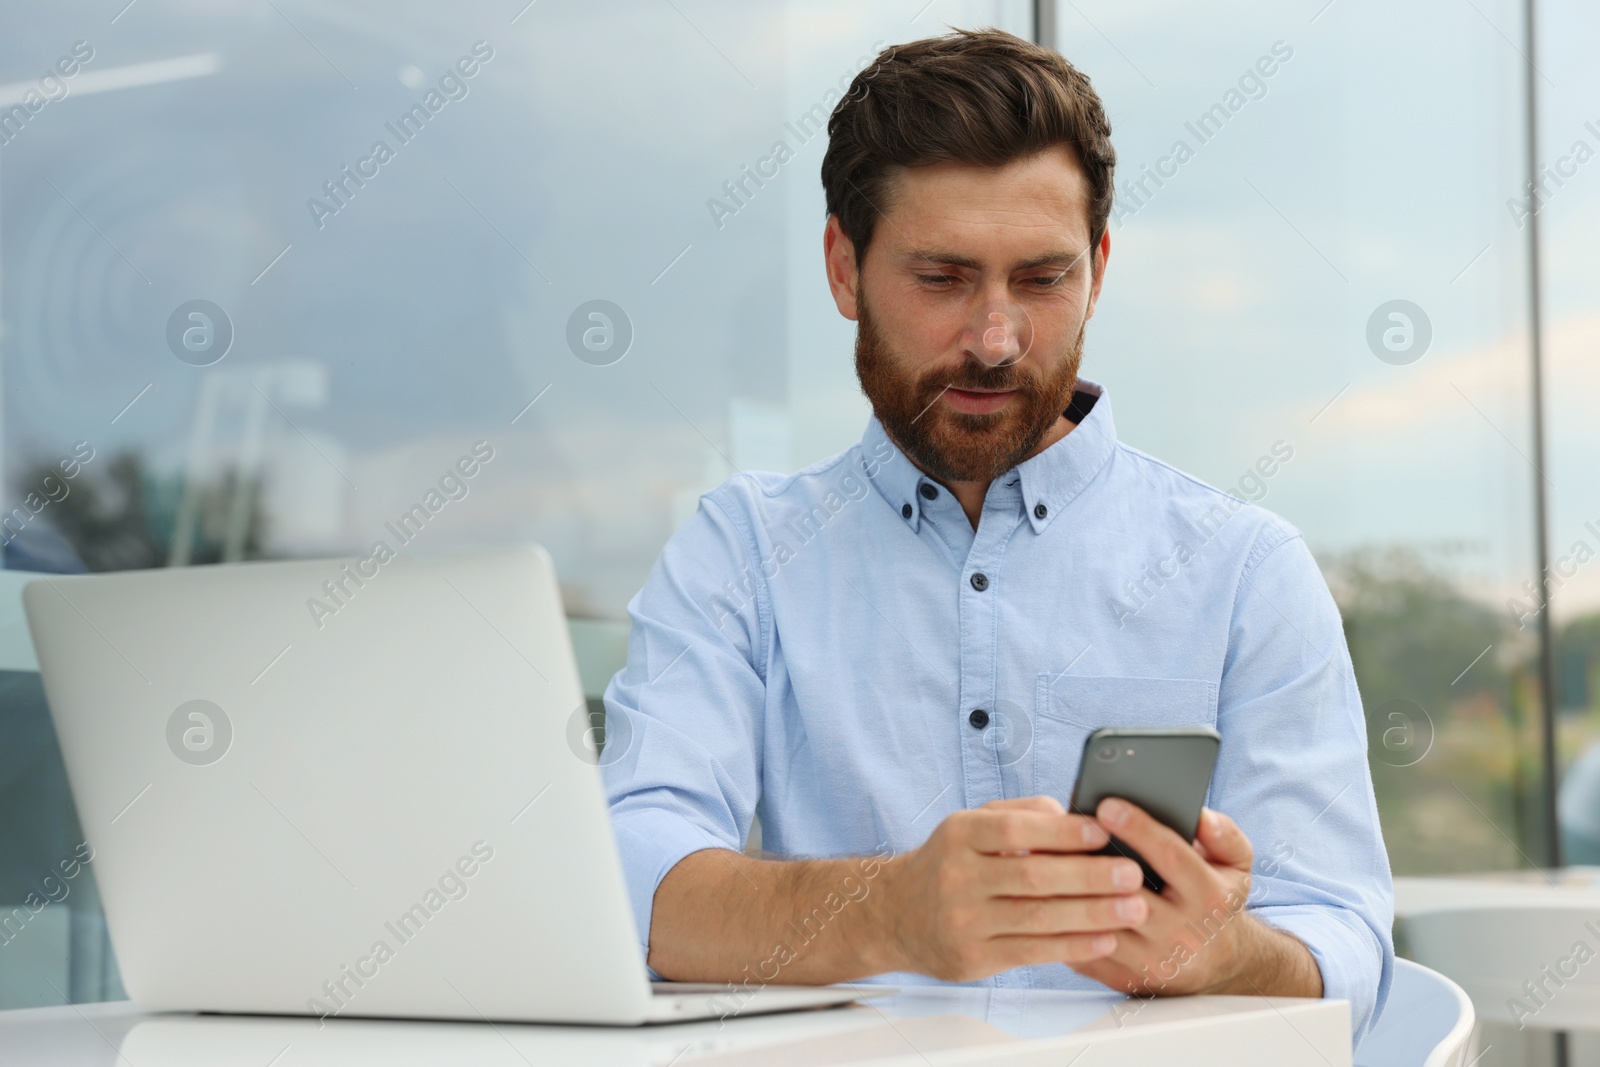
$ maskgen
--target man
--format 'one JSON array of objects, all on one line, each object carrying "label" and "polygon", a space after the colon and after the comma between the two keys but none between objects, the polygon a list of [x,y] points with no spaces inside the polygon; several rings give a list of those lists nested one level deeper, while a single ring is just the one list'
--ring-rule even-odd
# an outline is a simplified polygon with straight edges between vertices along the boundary
[{"label": "man", "polygon": [[[858,446],[792,476],[742,473],[704,496],[631,603],[630,659],[604,694],[617,748],[604,759],[613,819],[648,963],[658,978],[741,983],[977,981],[994,987],[1114,989],[1140,995],[1210,992],[1348,998],[1358,1039],[1384,1000],[1392,968],[1392,888],[1366,761],[1365,724],[1337,610],[1300,534],[1283,521],[1117,442],[1107,391],[1077,375],[1085,332],[1106,276],[1114,158],[1108,121],[1087,79],[1057,55],[999,31],[961,32],[887,49],[833,111],[824,163],[826,273],[840,314],[857,322],[856,370],[874,413]],[[1197,726],[1220,731],[1220,755],[1196,842],[1187,842],[1131,804],[1107,800],[1092,817],[1065,813],[1085,737],[1098,726]],[[1113,832],[1145,856],[1168,884],[1156,895],[1127,858],[1091,855]],[[741,852],[758,812],[765,857]],[[1279,441],[1263,469],[1293,454]]]}]

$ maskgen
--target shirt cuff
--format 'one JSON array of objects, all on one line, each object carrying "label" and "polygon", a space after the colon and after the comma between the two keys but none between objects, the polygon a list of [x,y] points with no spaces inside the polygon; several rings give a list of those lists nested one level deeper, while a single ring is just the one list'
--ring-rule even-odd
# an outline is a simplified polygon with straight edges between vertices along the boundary
[{"label": "shirt cuff", "polygon": [[[740,843],[721,841],[709,831],[675,813],[657,808],[638,807],[612,812],[612,824],[643,959],[648,960],[648,943],[655,891],[666,874],[688,854],[709,848],[721,848],[738,852]],[[651,980],[663,980],[647,963]]]},{"label": "shirt cuff", "polygon": [[1392,974],[1392,955],[1360,920],[1348,921],[1335,908],[1310,904],[1272,906],[1249,909],[1252,916],[1299,939],[1310,951],[1321,973],[1324,999],[1344,999],[1350,1006],[1353,1044],[1359,1044],[1380,1011],[1387,994]]}]

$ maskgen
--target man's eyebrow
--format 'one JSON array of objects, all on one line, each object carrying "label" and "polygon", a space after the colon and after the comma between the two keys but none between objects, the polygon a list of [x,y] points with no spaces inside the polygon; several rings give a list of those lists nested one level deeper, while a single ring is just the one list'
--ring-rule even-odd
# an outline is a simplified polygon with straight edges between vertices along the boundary
[{"label": "man's eyebrow", "polygon": [[[977,259],[948,250],[934,248],[930,249],[910,249],[905,256],[909,259],[957,266],[974,270],[982,270],[982,265]],[[1076,251],[1063,249],[1051,250],[1015,263],[1010,270],[1024,270],[1051,265],[1071,266],[1086,256],[1088,248]]]}]

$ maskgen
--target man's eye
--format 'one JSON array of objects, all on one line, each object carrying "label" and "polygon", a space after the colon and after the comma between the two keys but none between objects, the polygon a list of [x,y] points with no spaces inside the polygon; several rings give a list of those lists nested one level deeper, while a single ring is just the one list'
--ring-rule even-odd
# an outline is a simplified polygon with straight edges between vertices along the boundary
[{"label": "man's eye", "polygon": [[1029,281],[1041,289],[1054,287],[1066,278],[1066,272],[1062,272],[1055,275],[1031,278]]},{"label": "man's eye", "polygon": [[954,276],[943,274],[919,274],[918,276],[922,281],[935,284],[942,284],[956,280]]}]

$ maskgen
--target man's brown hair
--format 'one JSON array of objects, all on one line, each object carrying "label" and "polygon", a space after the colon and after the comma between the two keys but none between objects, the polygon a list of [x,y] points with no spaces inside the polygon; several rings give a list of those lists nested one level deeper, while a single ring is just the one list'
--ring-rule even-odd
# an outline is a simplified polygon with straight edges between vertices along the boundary
[{"label": "man's brown hair", "polygon": [[963,30],[886,48],[871,65],[858,74],[828,121],[829,142],[821,169],[828,215],[836,215],[861,265],[879,219],[889,208],[891,169],[947,162],[998,167],[1060,143],[1072,148],[1088,182],[1091,249],[1100,243],[1112,207],[1115,152],[1110,141],[1110,124],[1088,78],[1055,52],[998,29]]}]

